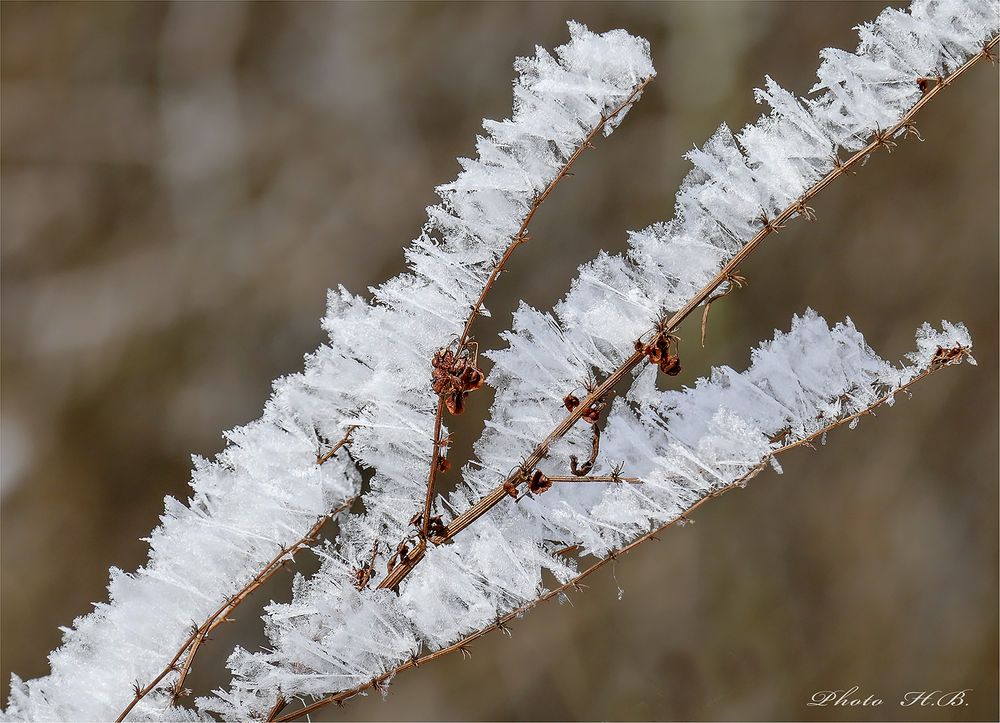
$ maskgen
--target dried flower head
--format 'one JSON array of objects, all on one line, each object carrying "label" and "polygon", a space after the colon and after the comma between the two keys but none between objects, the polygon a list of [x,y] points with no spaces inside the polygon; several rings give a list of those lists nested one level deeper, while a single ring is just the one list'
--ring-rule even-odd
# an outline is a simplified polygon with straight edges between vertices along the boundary
[{"label": "dried flower head", "polygon": [[449,412],[456,416],[464,412],[464,399],[470,392],[480,389],[484,384],[485,376],[465,350],[457,355],[450,349],[445,348],[437,351],[432,359],[432,387],[435,393],[442,397]]},{"label": "dried flower head", "polygon": [[548,490],[552,486],[552,481],[539,470],[535,469],[528,481],[528,490],[534,494],[541,494]]}]

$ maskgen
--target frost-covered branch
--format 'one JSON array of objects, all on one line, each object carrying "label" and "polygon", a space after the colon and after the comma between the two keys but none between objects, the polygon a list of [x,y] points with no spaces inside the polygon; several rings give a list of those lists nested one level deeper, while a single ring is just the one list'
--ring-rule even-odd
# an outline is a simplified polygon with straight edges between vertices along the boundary
[{"label": "frost-covered branch", "polygon": [[[733,440],[723,429],[709,429],[717,421],[738,430],[744,420],[733,424],[731,409],[722,401],[759,409],[749,413],[765,424],[755,446],[761,456],[754,462],[746,457],[736,460],[733,448],[721,452],[720,469],[747,469],[733,479],[732,472],[720,474],[715,484],[703,490],[700,497],[677,503],[684,509],[671,512],[667,520],[627,543],[609,550],[597,561],[569,579],[442,648],[415,656],[364,682],[282,714],[287,702],[272,710],[267,720],[292,721],[333,703],[340,704],[368,690],[383,690],[397,674],[456,652],[468,653],[470,644],[494,630],[510,634],[507,626],[526,612],[573,589],[582,590],[581,582],[602,567],[679,523],[683,524],[692,512],[710,500],[746,484],[771,465],[780,471],[775,458],[801,446],[811,445],[842,425],[854,428],[858,420],[885,406],[892,406],[900,394],[942,368],[966,361],[975,363],[969,353],[971,341],[963,328],[943,323],[944,332],[935,332],[926,325],[917,333],[918,349],[908,357],[912,364],[895,369],[873,355],[849,321],[830,330],[820,318],[811,312],[794,320],[791,332],[781,335],[755,352],[753,367],[740,375],[727,368],[714,370],[711,379],[700,379],[693,390],[663,393],[671,400],[658,408],[669,408],[668,419],[659,419],[655,437],[663,439],[662,430],[681,422],[688,431],[694,415],[710,423],[692,425],[707,432],[693,447],[705,448],[711,438]],[[803,383],[795,396],[817,414],[797,430],[781,423],[786,419],[772,399],[770,410],[762,401],[768,384],[778,387],[791,370]],[[812,396],[820,387],[812,383],[816,375],[843,372],[840,395],[824,399]],[[800,350],[818,349],[804,365],[799,358]],[[795,370],[783,369],[784,361],[796,366]],[[754,388],[758,394],[746,396],[747,387]]]},{"label": "frost-covered branch", "polygon": [[[324,526],[349,508],[356,499],[352,497],[327,514],[320,517],[303,537],[279,551],[244,587],[228,599],[199,625],[194,627],[191,633],[165,667],[144,688],[137,685],[134,698],[118,716],[117,723],[123,721],[142,698],[154,690],[168,674],[178,673],[171,687],[171,701],[175,702],[186,694],[185,683],[197,653],[208,637],[219,625],[231,621],[230,617],[239,605],[268,580],[288,562],[294,559],[295,553],[317,542],[319,533]],[[345,444],[349,435],[345,435],[332,452]],[[329,460],[333,455],[328,453],[321,458],[320,464]]]},{"label": "frost-covered branch", "polygon": [[[457,180],[441,186],[421,234],[406,250],[407,271],[371,290],[370,300],[340,288],[330,292],[324,326],[330,340],[307,358],[304,372],[278,380],[261,419],[226,434],[229,444],[214,462],[197,460],[188,504],[171,499],[150,541],[150,561],[134,575],[112,570],[109,601],[77,620],[53,655],[51,675],[25,683],[14,677],[7,716],[34,719],[111,719],[189,719],[217,714],[236,720],[278,718],[291,698],[341,699],[386,683],[394,673],[455,650],[589,575],[568,551],[605,560],[630,549],[714,496],[756,474],[777,455],[876,408],[939,367],[967,358],[971,342],[963,326],[920,329],[910,363],[897,368],[878,358],[849,321],[831,329],[811,311],[757,350],[747,372],[718,369],[691,389],[667,392],[657,387],[657,370],[676,374],[680,365],[676,327],[739,282],[738,266],[789,219],[814,216],[808,204],[830,183],[911,132],[917,112],[996,47],[1000,18],[996,4],[962,0],[916,0],[908,11],[888,10],[862,28],[856,53],[826,50],[810,97],[796,98],[768,78],[756,96],[773,110],[735,135],[722,125],[705,146],[686,155],[694,166],[677,195],[674,219],[631,234],[625,255],[603,254],[584,266],[553,313],[519,307],[504,349],[484,353],[495,362],[487,382],[497,390],[490,418],[456,492],[435,498],[435,478],[448,462],[444,411],[460,414],[466,395],[484,385],[470,331],[505,263],[523,242],[538,207],[597,135],[615,129],[654,73],[647,43],[620,30],[598,35],[573,22],[567,45],[517,61],[512,118],[485,122],[475,159],[463,159]],[[197,712],[174,704],[204,638],[293,551],[314,540],[321,522],[360,493],[364,511],[341,520],[338,537],[315,546],[322,567],[308,579],[296,576],[291,603],[268,606],[264,621],[270,649],[255,653],[238,648],[229,659],[233,685],[197,702]],[[555,590],[544,589],[545,570],[560,582]],[[616,400],[613,389],[628,379],[631,389]],[[360,469],[374,473],[362,492]]]},{"label": "frost-covered branch", "polygon": [[317,381],[311,369],[280,380],[260,419],[226,434],[229,444],[214,462],[196,458],[192,481],[193,495],[186,505],[169,497],[159,527],[151,533],[149,562],[133,574],[112,568],[108,602],[95,604],[95,611],[76,620],[73,628],[64,630],[64,645],[50,655],[51,674],[25,683],[13,675],[7,717],[42,720],[113,720],[145,683],[159,677],[157,688],[136,703],[131,715],[157,719],[170,704],[170,693],[163,686],[176,671],[161,676],[171,652],[193,637],[193,630],[238,594],[279,554],[319,520],[357,493],[361,478],[351,460],[338,456],[319,466],[315,460],[325,416],[324,399],[303,392]]}]

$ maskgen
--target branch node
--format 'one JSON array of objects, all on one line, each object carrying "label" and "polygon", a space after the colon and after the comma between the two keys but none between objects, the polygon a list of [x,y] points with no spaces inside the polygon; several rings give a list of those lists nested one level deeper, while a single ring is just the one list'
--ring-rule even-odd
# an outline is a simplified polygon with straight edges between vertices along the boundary
[{"label": "branch node", "polygon": [[893,148],[895,148],[897,144],[892,140],[890,135],[887,131],[883,131],[877,124],[873,136],[873,141],[877,147],[885,148],[888,153],[891,154]]},{"label": "branch node", "polygon": [[796,203],[795,209],[797,214],[809,221],[815,221],[816,217],[815,210],[806,204],[806,197],[802,196]]}]

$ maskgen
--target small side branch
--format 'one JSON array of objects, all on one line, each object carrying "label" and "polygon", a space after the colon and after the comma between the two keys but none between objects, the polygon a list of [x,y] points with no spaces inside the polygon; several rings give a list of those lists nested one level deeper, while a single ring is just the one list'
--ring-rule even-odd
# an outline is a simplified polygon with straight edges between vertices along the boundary
[{"label": "small side branch", "polygon": [[350,425],[347,429],[343,437],[339,440],[325,453],[321,455],[317,454],[316,464],[321,465],[333,458],[339,450],[350,442],[352,433],[357,429],[357,425]]},{"label": "small side branch", "polygon": [[551,476],[547,479],[554,483],[605,483],[628,484],[643,484],[643,479],[632,477],[625,477],[613,475],[598,475],[596,476]]}]

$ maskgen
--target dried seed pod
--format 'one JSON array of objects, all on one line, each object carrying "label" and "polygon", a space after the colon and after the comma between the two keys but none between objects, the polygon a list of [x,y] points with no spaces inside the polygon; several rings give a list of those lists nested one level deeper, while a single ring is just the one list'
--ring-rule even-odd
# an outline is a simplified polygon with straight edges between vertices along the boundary
[{"label": "dried seed pod", "polygon": [[580,400],[576,396],[572,394],[568,394],[563,400],[563,404],[569,412],[573,412],[580,404]]},{"label": "dried seed pod", "polygon": [[461,373],[460,378],[466,392],[478,390],[483,386],[484,380],[484,375],[476,366],[467,366]]},{"label": "dried seed pod", "polygon": [[464,411],[464,392],[459,391],[451,394],[446,397],[445,400],[446,407],[451,414],[455,416],[461,415]]},{"label": "dried seed pod", "polygon": [[439,457],[437,463],[438,471],[442,473],[446,473],[450,469],[451,465],[450,461],[444,457]]},{"label": "dried seed pod", "polygon": [[682,369],[679,356],[668,354],[661,362],[659,366],[662,372],[671,376],[675,376],[680,373]]},{"label": "dried seed pod", "polygon": [[595,424],[599,421],[600,417],[600,410],[595,407],[596,406],[592,406],[587,409],[582,416],[582,418],[586,423],[591,424]]},{"label": "dried seed pod", "polygon": [[432,358],[432,388],[437,395],[443,398],[448,411],[455,416],[464,412],[464,398],[469,392],[477,390],[484,385],[485,376],[467,356],[458,356],[449,349],[439,349]]},{"label": "dried seed pod", "polygon": [[512,482],[508,480],[504,482],[503,487],[507,495],[513,498],[516,498],[518,494],[517,490],[517,486]]},{"label": "dried seed pod", "polygon": [[437,351],[432,359],[432,366],[436,369],[443,369],[450,370],[454,365],[455,361],[453,351],[446,349],[442,349]]},{"label": "dried seed pod", "polygon": [[931,361],[931,368],[939,368],[953,363],[958,360],[962,359],[967,353],[966,349],[960,345],[952,348],[948,348],[938,347]]},{"label": "dried seed pod", "polygon": [[535,494],[541,494],[548,490],[552,484],[551,480],[540,471],[537,468],[532,474],[528,482],[528,487],[529,491]]}]

